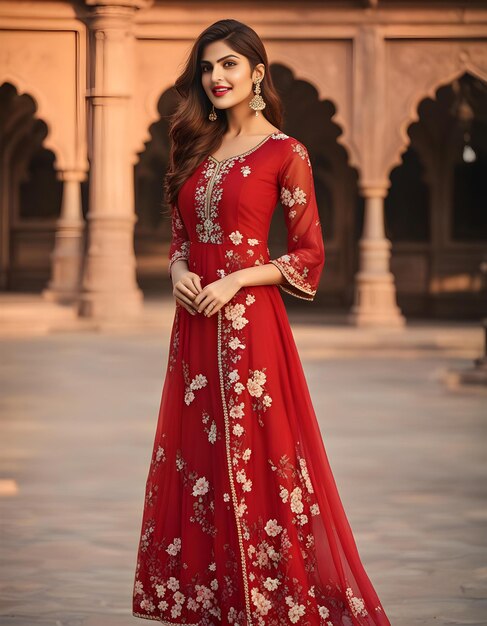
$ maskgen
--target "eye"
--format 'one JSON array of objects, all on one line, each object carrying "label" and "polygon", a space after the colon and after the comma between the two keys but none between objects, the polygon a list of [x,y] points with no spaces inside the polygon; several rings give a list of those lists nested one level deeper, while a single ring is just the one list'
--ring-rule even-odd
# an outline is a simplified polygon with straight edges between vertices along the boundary
[{"label": "eye", "polygon": [[[207,65],[203,65],[202,67],[201,65],[201,72],[204,73],[208,70],[211,70],[211,66]],[[226,66],[227,66],[228,63],[231,67],[232,66],[238,65],[234,62],[229,60],[230,61],[225,61],[223,65]]]}]

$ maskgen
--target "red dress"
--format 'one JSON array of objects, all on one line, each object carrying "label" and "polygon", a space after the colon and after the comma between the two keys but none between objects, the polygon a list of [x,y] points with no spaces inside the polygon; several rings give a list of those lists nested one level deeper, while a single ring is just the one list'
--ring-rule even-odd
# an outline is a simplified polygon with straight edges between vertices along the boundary
[{"label": "red dress", "polygon": [[[364,570],[330,468],[280,290],[312,302],[324,264],[324,247],[308,151],[300,141],[277,131],[246,152],[220,161],[208,155],[183,185],[172,213],[172,240],[169,256],[170,263],[186,258],[190,270],[200,275],[202,287],[236,270],[270,262],[278,267],[286,279],[286,284],[242,287],[224,307],[208,318],[202,313],[193,316],[177,303],[170,341],[168,361],[146,490],[133,593],[133,615],[171,625],[216,626],[279,626],[295,624],[302,626],[391,626]],[[286,254],[270,260],[267,239],[271,218],[279,199],[284,209],[288,235]]]}]

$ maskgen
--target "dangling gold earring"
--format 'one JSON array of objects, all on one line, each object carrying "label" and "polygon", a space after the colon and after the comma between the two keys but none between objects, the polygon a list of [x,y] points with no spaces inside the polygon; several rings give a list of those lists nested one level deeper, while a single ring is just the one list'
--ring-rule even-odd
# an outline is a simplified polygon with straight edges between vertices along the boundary
[{"label": "dangling gold earring", "polygon": [[260,83],[262,79],[258,78],[255,83],[255,94],[249,103],[249,107],[255,111],[255,115],[258,116],[258,111],[262,110],[267,106],[260,94],[261,90],[260,87]]},{"label": "dangling gold earring", "polygon": [[215,111],[214,105],[212,103],[212,110],[209,115],[209,120],[213,122],[217,120],[217,115]]}]

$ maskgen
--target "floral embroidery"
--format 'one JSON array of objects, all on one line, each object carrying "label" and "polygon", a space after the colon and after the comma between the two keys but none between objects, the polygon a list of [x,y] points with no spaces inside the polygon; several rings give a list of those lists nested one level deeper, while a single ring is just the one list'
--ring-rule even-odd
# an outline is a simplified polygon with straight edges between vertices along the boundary
[{"label": "floral embroidery", "polygon": [[283,205],[291,207],[295,204],[306,204],[307,198],[306,193],[297,185],[292,191],[286,187],[282,187],[281,192],[280,198]]},{"label": "floral embroidery", "polygon": [[190,382],[189,377],[189,368],[188,364],[183,361],[183,369],[184,377],[186,385],[185,394],[184,400],[187,405],[191,404],[195,397],[194,391],[202,388],[206,386],[208,381],[206,377],[202,374],[196,375]]},{"label": "floral embroidery", "polygon": [[158,471],[162,463],[166,463],[166,451],[163,444],[167,433],[162,433],[160,441],[156,448],[153,451],[152,458],[151,458],[149,475],[147,481],[145,493],[145,507],[154,506],[157,498],[159,486],[156,479],[158,475]]},{"label": "floral embroidery", "polygon": [[195,197],[195,210],[200,222],[196,223],[196,233],[199,241],[205,243],[223,243],[223,231],[217,221],[223,190],[222,185],[214,188],[216,183],[220,183],[224,177],[233,166],[233,162],[216,163],[209,159],[204,166],[196,188]]},{"label": "floral embroidery", "polygon": [[[222,617],[217,592],[230,599],[235,595],[236,590],[232,582],[237,572],[234,553],[226,543],[224,549],[229,553],[226,560],[227,574],[221,578],[223,585],[221,590],[219,579],[215,577],[216,564],[213,560],[208,565],[206,573],[197,574],[183,586],[177,576],[182,568],[186,569],[189,565],[181,562],[181,539],[175,536],[170,543],[165,537],[159,542],[152,542],[151,547],[153,554],[149,561],[151,588],[146,589],[139,578],[140,564],[138,561],[133,591],[134,603],[133,615],[161,621],[165,625],[175,624],[171,621],[180,618],[184,606],[195,615],[191,622],[184,621],[185,626],[211,626],[215,620],[221,621]],[[230,606],[229,613],[234,622],[243,622],[244,613]],[[169,556],[163,567],[157,553],[165,551]],[[144,612],[139,614],[137,608]],[[156,613],[156,607],[160,613]]]},{"label": "floral embroidery", "polygon": [[200,477],[195,483],[193,487],[193,490],[192,495],[195,496],[203,495],[207,493],[209,489],[209,484],[206,478],[204,477]]},{"label": "floral embroidery", "polygon": [[[280,199],[283,208],[288,210],[285,214],[288,231],[288,250],[286,254],[269,261],[281,271],[286,281],[278,284],[281,290],[298,298],[306,300],[313,300],[317,290],[317,285],[324,263],[324,248],[320,228],[321,227],[314,189],[311,164],[308,152],[304,145],[296,141],[291,141],[291,152],[287,157],[279,173]],[[312,249],[314,254],[309,254]]]},{"label": "floral embroidery", "polygon": [[[319,514],[319,505],[312,497],[314,490],[308,472],[305,458],[299,454],[299,444],[296,444],[296,455],[298,466],[294,466],[287,455],[282,455],[277,466],[270,458],[268,461],[272,470],[276,472],[279,477],[285,480],[286,484],[280,484],[279,489],[279,495],[283,504],[289,504],[291,510],[294,515],[292,521],[298,528],[298,536],[302,544],[306,545],[313,542],[313,535],[308,538],[304,536],[304,531],[300,530],[299,528],[305,525],[309,522],[309,517],[305,509],[305,502],[309,508],[311,516]],[[312,545],[307,545],[308,549]]]},{"label": "floral embroidery", "polygon": [[295,603],[291,596],[287,596],[285,599],[286,603],[291,607],[288,611],[289,620],[293,623],[297,623],[301,617],[305,614],[305,606],[301,604]]},{"label": "floral embroidery", "polygon": [[238,245],[242,242],[243,238],[243,235],[238,230],[231,233],[230,233],[229,237],[232,242],[236,245]]},{"label": "floral embroidery", "polygon": [[274,537],[276,536],[283,530],[282,526],[278,525],[278,524],[276,519],[272,519],[267,521],[267,523],[264,528],[268,535]]},{"label": "floral embroidery", "polygon": [[179,538],[174,538],[173,543],[169,544],[170,545],[166,548],[166,552],[175,557],[180,550],[181,548],[181,539]]},{"label": "floral embroidery", "polygon": [[258,588],[253,587],[251,591],[252,599],[253,602],[256,607],[257,613],[260,615],[267,615],[272,606],[272,604],[263,594],[258,591]]},{"label": "floral embroidery", "polygon": [[[270,138],[283,138],[282,134],[276,133],[268,136],[258,144],[244,153],[219,161],[211,157],[205,161],[197,186],[195,196],[195,206],[199,222],[196,226],[197,239],[204,243],[223,243],[223,233],[221,227],[217,222],[219,207],[223,193],[223,182],[236,163],[243,163],[246,156],[253,152]],[[250,166],[245,165],[240,169],[244,177],[248,176],[251,171]]]},{"label": "floral embroidery", "polygon": [[245,349],[245,345],[241,343],[241,341],[239,337],[232,337],[228,344],[232,350],[237,350],[238,348],[243,349]]},{"label": "floral embroidery", "polygon": [[[205,426],[204,430],[207,434],[209,443],[214,444],[216,441],[221,439],[221,435],[217,429],[216,423],[213,419],[209,427]],[[210,419],[209,414],[205,411],[203,411],[202,418],[203,424],[207,425]]]},{"label": "floral embroidery", "polygon": [[217,529],[214,525],[214,500],[213,487],[205,476],[198,476],[197,472],[188,470],[186,461],[183,459],[181,450],[177,450],[176,456],[178,463],[177,467],[182,476],[183,486],[190,491],[192,497],[195,499],[193,503],[193,515],[189,518],[191,522],[198,523],[201,527],[202,531],[212,536],[217,535]]},{"label": "floral embroidery", "polygon": [[365,609],[365,605],[363,599],[354,596],[353,591],[349,586],[346,590],[346,595],[352,612],[354,617],[363,616],[367,616],[368,614],[367,610]]},{"label": "floral embroidery", "polygon": [[225,315],[226,319],[231,320],[233,328],[239,330],[243,328],[248,322],[247,318],[243,317],[243,315],[245,308],[243,304],[236,304],[234,305],[227,305],[225,308]]},{"label": "floral embroidery", "polygon": [[171,228],[172,238],[169,253],[168,272],[170,276],[172,264],[179,260],[188,260],[189,256],[190,244],[186,230],[179,211],[177,207],[173,205],[171,216]]},{"label": "floral embroidery", "polygon": [[174,369],[177,361],[177,355],[179,347],[179,318],[181,306],[177,303],[176,303],[174,320],[172,330],[170,341],[170,348],[168,362],[169,370],[171,373]]},{"label": "floral embroidery", "polygon": [[[299,296],[304,299],[312,300],[316,290],[311,287],[310,283],[304,280],[308,272],[307,266],[301,267],[301,260],[299,256],[293,253],[290,253],[276,259],[272,259],[268,262],[275,264],[279,268],[291,285],[293,285],[305,294],[310,294],[307,296]],[[294,291],[283,288],[286,286],[281,284],[279,286],[293,295],[297,295]]]},{"label": "floral embroidery", "polygon": [[307,151],[302,144],[298,143],[294,143],[292,147],[293,151],[297,153],[300,157],[302,160],[306,160],[308,165],[311,167],[311,163],[309,157],[309,155]]},{"label": "floral embroidery", "polygon": [[262,421],[261,414],[267,410],[272,404],[272,399],[270,395],[265,392],[265,385],[267,378],[265,372],[266,368],[265,367],[261,370],[249,370],[249,377],[246,384],[249,394],[255,398],[252,403],[252,408],[258,417],[258,421],[261,426],[264,426],[264,422]]}]

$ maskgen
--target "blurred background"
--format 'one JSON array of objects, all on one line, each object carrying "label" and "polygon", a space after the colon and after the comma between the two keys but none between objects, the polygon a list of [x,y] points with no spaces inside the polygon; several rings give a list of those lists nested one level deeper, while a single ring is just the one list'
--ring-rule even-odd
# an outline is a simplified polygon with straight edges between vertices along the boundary
[{"label": "blurred background", "polygon": [[[265,41],[272,77],[286,109],[282,130],[306,144],[311,158],[327,257],[318,293],[312,305],[283,293],[330,459],[365,564],[393,626],[487,624],[487,520],[485,439],[487,272],[487,1],[397,0],[286,1],[30,0],[0,0],[0,484],[2,571],[0,595],[0,623],[5,626],[34,624],[122,626],[137,621],[130,615],[131,589],[143,496],[174,311],[171,283],[167,274],[170,222],[161,187],[168,162],[168,118],[178,102],[173,84],[197,35],[215,20],[231,17],[251,25]],[[272,257],[283,253],[286,243],[284,217],[277,207],[268,240]]]}]

